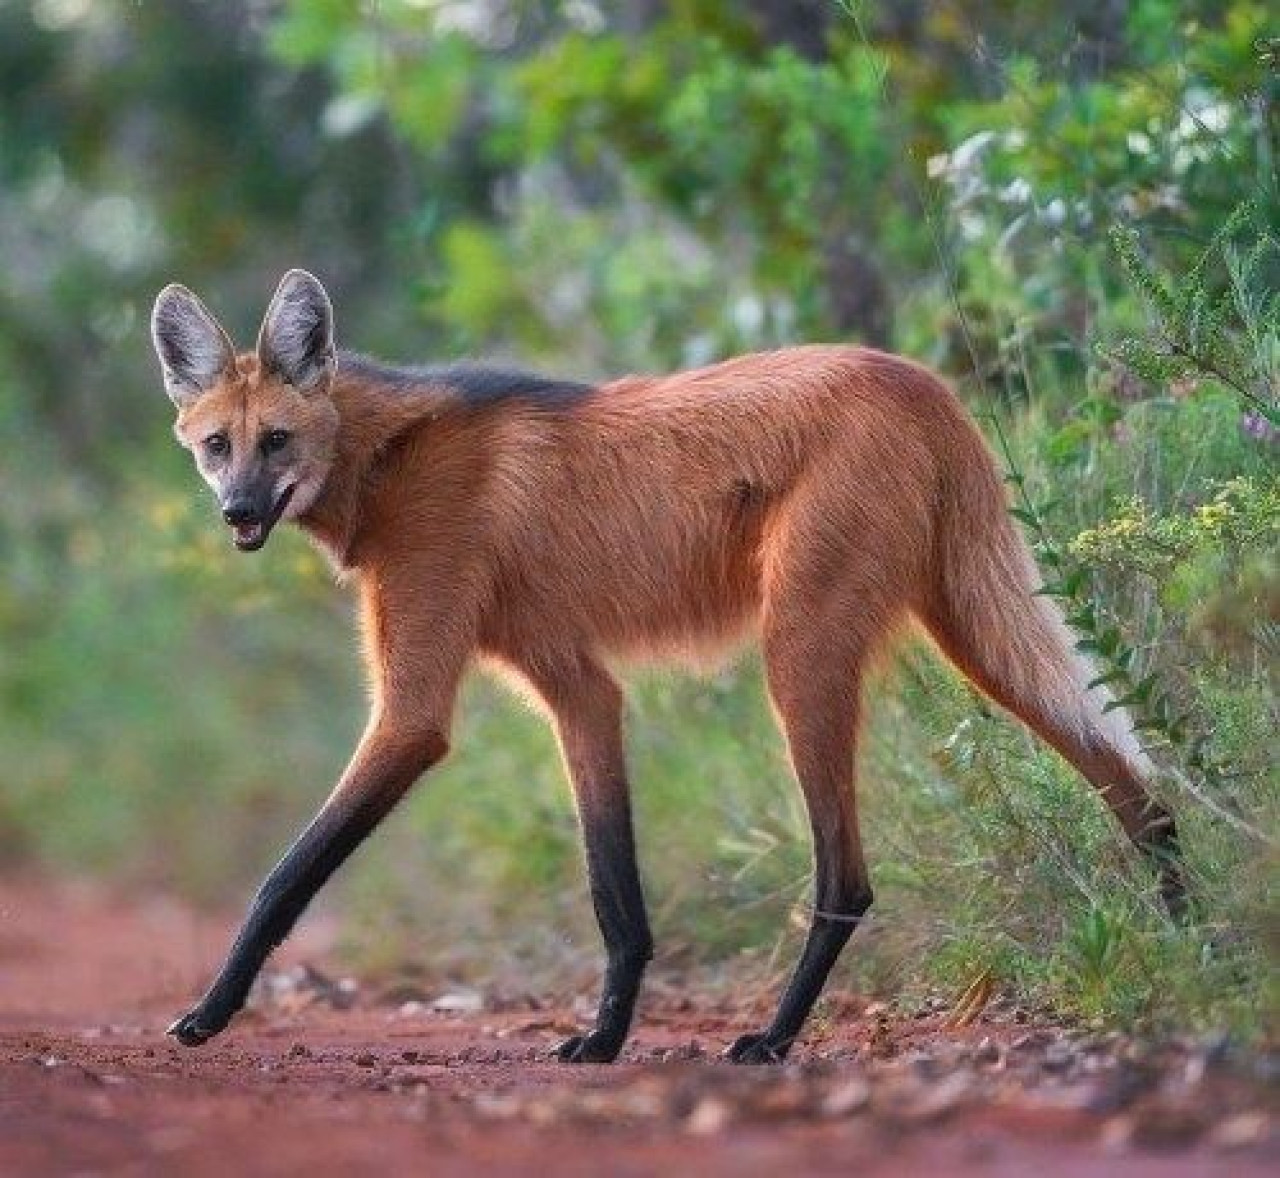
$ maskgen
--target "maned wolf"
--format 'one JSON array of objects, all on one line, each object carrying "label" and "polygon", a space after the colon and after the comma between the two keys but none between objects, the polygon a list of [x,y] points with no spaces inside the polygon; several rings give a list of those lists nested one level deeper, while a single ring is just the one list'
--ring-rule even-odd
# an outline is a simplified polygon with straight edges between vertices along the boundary
[{"label": "maned wolf", "polygon": [[198,1005],[169,1028],[181,1043],[199,1045],[227,1027],[268,954],[287,934],[312,897],[425,770],[446,755],[458,681],[477,659],[495,664],[527,686],[553,720],[581,817],[592,895],[608,956],[596,1025],[559,1047],[563,1061],[612,1061],[622,1048],[652,944],[635,856],[622,733],[623,696],[610,667],[631,659],[705,659],[749,640],[760,642],[770,695],[809,811],[816,864],[816,901],[806,945],[771,1025],[734,1043],[731,1059],[753,1063],[780,1061],[791,1047],[843,946],[873,899],[858,830],[854,782],[860,692],[867,663],[908,617],[920,620],[948,656],[985,692],[1035,730],[1095,785],[1131,840],[1154,858],[1166,902],[1176,906],[1183,890],[1172,820],[1145,790],[1151,770],[1123,710],[1111,708],[1057,611],[1041,596],[1031,556],[1008,516],[1001,481],[983,440],[955,396],[929,371],[900,357],[851,346],[804,346],[734,359],[694,371],[585,386],[472,363],[405,369],[335,350],[331,302],[315,277],[296,269],[285,275],[267,311],[254,352],[241,355],[198,297],[176,284],[159,293],[151,325],[181,443],[191,450],[239,550],[259,550],[282,519],[300,524],[359,588],[372,703],[368,729],[331,796],[261,887],[222,970]]}]

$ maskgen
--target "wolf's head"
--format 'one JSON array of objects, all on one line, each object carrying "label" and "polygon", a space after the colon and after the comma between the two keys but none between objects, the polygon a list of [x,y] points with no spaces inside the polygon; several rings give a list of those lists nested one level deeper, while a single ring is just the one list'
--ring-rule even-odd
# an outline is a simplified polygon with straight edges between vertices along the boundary
[{"label": "wolf's head", "polygon": [[304,515],[323,489],[332,463],[340,418],[330,396],[335,366],[332,305],[323,287],[315,277],[302,270],[290,270],[281,281],[265,315],[254,352],[238,356],[228,335],[193,292],[175,283],[160,291],[152,315],[152,339],[162,366],[165,388],[177,408],[176,437],[194,456],[199,472],[214,491],[237,549],[253,552],[263,546],[276,522]]}]

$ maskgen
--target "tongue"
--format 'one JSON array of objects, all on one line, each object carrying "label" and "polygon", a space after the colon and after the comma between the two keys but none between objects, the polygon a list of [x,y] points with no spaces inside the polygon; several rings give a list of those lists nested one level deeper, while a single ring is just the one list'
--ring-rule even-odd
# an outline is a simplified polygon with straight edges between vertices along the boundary
[{"label": "tongue", "polygon": [[233,530],[235,544],[242,546],[249,545],[257,542],[261,537],[262,523],[250,523],[235,526]]}]

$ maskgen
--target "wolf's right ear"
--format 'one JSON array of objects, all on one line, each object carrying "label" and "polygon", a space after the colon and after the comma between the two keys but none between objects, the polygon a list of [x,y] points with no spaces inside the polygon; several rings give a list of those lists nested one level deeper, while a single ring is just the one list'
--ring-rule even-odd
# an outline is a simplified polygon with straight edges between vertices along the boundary
[{"label": "wolf's right ear", "polygon": [[151,321],[153,343],[162,367],[165,387],[170,397],[179,408],[195,400],[234,367],[235,354],[231,339],[195,294],[181,285],[171,284],[163,289],[157,297]]}]

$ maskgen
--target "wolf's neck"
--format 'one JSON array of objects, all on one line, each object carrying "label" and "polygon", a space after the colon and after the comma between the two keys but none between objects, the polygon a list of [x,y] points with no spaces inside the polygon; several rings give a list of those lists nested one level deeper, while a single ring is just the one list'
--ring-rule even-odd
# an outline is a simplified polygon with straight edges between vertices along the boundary
[{"label": "wolf's neck", "polygon": [[406,379],[408,373],[369,362],[352,354],[340,353],[331,394],[340,418],[335,454],[328,479],[316,502],[298,522],[318,540],[339,566],[348,566],[362,525],[362,500],[382,460],[397,440],[419,425],[438,416],[456,396],[451,389],[426,379]]}]

